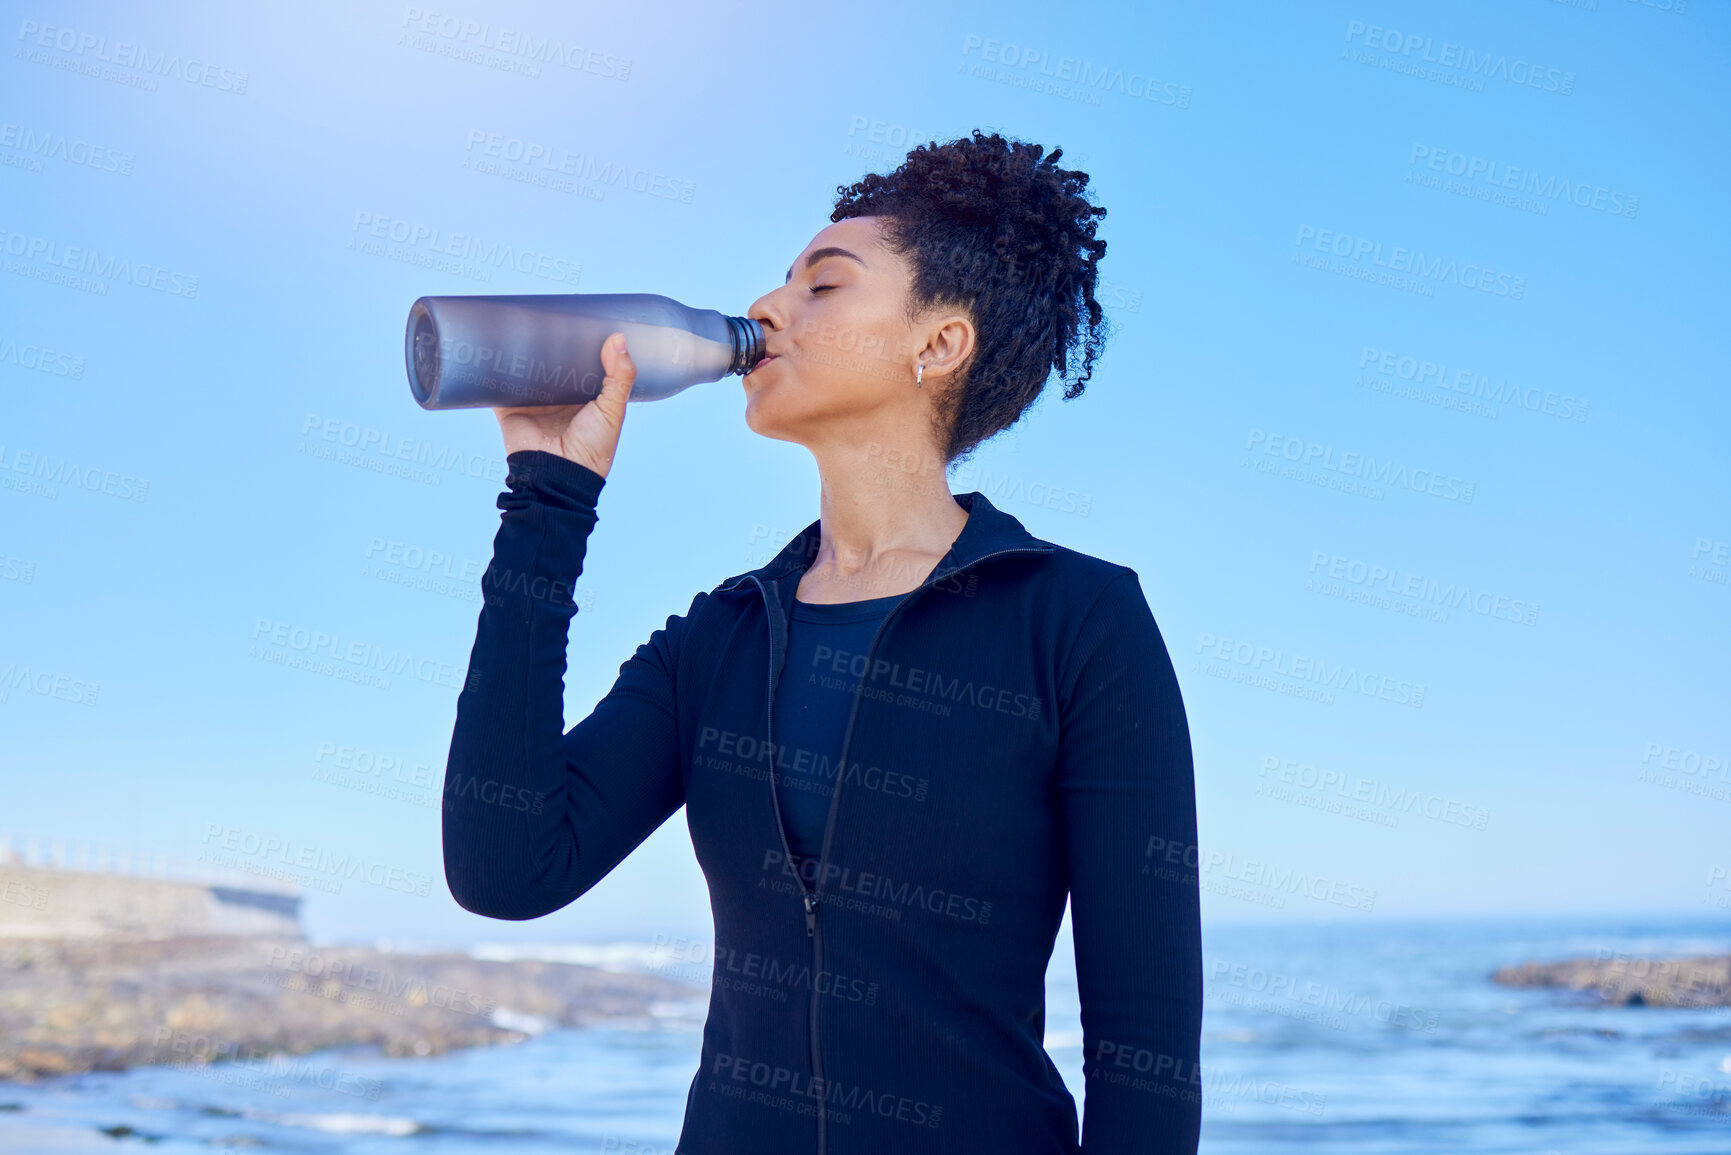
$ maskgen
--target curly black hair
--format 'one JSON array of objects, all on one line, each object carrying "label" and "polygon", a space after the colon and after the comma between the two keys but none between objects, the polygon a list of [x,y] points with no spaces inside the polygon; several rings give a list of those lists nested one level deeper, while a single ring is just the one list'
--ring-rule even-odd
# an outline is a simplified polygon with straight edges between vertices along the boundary
[{"label": "curly black hair", "polygon": [[[916,146],[893,173],[869,174],[852,186],[839,186],[831,222],[862,216],[883,217],[886,246],[911,263],[910,320],[934,306],[966,310],[976,326],[976,344],[952,386],[936,397],[938,429],[946,465],[971,453],[980,443],[1015,424],[1038,397],[1053,369],[1066,381],[1065,400],[1081,395],[1110,328],[1094,295],[1106,242],[1095,237],[1096,220],[1107,212],[1087,198],[1088,173],[1057,167],[1062,151],[973,130],[971,137]],[[1078,345],[1081,353],[1079,370],[1071,372]]]}]

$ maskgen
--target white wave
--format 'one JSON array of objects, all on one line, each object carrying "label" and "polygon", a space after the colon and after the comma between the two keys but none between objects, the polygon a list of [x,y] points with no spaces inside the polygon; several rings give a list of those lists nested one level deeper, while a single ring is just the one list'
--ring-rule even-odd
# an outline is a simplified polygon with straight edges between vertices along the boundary
[{"label": "white wave", "polygon": [[274,1115],[262,1112],[247,1112],[249,1116],[266,1118],[279,1124],[303,1127],[337,1134],[379,1134],[402,1136],[414,1134],[426,1129],[413,1118],[352,1113],[316,1114],[286,1114]]},{"label": "white wave", "polygon": [[685,963],[685,958],[675,956],[668,947],[646,942],[627,941],[605,944],[476,943],[467,949],[469,956],[479,960],[509,962],[527,960],[565,963],[588,966],[614,973],[655,973]]},{"label": "white wave", "polygon": [[523,1012],[518,1012],[508,1007],[497,1007],[491,1012],[490,1021],[493,1026],[503,1029],[515,1031],[532,1036],[544,1033],[557,1025],[554,1021],[544,1016]]}]

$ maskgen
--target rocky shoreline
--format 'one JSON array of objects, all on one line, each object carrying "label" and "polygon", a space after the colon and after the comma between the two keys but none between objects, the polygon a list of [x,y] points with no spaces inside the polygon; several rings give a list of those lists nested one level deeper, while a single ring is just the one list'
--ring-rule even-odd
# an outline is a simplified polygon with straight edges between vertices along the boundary
[{"label": "rocky shoreline", "polygon": [[358,1044],[375,1046],[388,1056],[427,1056],[465,1047],[515,1043],[554,1027],[583,1027],[610,1020],[701,1019],[708,992],[651,975],[619,974],[561,962],[479,960],[460,953],[404,954],[353,946],[315,947],[297,938],[211,936],[132,941],[88,938],[0,940],[0,1080],[25,1082],[44,1077],[158,1064],[200,1064]]},{"label": "rocky shoreline", "polygon": [[1682,958],[1649,958],[1602,950],[1597,956],[1550,963],[1526,963],[1500,968],[1492,974],[1492,981],[1503,986],[1523,988],[1557,988],[1578,992],[1591,992],[1590,998],[1602,1005],[1701,1008],[1731,1006],[1731,954]]}]

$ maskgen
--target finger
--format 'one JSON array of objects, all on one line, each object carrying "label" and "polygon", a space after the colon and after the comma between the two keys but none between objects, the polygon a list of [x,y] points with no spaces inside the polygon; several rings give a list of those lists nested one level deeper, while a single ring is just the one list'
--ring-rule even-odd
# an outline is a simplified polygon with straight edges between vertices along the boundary
[{"label": "finger", "polygon": [[624,372],[634,375],[635,365],[628,352],[625,335],[621,332],[614,332],[603,343],[600,353],[606,377],[612,377]]},{"label": "finger", "polygon": [[636,366],[627,349],[625,336],[621,333],[615,333],[608,338],[603,347],[603,360],[606,371],[601,392],[598,398],[609,415],[622,417],[625,405],[634,385],[636,374]]}]

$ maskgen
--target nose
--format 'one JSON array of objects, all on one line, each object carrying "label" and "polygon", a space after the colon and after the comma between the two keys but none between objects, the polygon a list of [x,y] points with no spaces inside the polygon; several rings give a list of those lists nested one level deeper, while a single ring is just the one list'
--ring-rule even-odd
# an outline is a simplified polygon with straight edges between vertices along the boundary
[{"label": "nose", "polygon": [[785,319],[780,302],[781,298],[780,290],[773,290],[754,301],[745,314],[747,318],[757,320],[765,330],[766,336],[770,333],[785,328]]}]

